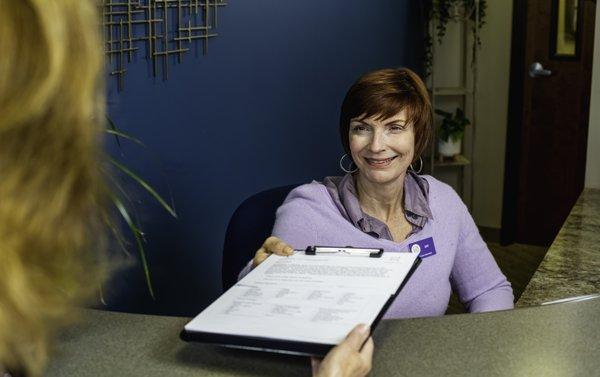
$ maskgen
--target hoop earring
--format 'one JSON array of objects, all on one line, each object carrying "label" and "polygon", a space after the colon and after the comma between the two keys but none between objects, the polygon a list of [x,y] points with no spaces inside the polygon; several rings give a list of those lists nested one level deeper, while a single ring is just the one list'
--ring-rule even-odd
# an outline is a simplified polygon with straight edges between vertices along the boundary
[{"label": "hoop earring", "polygon": [[418,170],[415,170],[412,164],[410,164],[410,169],[417,174],[418,174],[422,171],[423,167],[423,161],[421,157],[422,156],[419,156],[420,166]]},{"label": "hoop earring", "polygon": [[351,168],[353,164],[355,165],[353,161],[350,162],[349,168],[345,168],[343,165],[343,161],[345,157],[350,157],[346,154],[343,154],[339,162],[339,165],[342,171],[343,170],[345,172],[349,174],[351,174],[357,171],[358,169],[357,165],[356,168],[353,170],[351,170]]}]

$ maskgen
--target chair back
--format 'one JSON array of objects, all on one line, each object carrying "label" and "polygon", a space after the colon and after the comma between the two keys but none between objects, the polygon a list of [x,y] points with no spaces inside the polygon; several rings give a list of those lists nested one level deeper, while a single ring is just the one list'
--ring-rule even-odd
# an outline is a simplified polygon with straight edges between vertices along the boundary
[{"label": "chair back", "polygon": [[299,185],[295,184],[271,189],[253,195],[240,204],[231,217],[226,232],[223,250],[222,269],[222,283],[224,292],[235,284],[239,273],[263,243],[271,234],[275,219],[276,210],[283,202],[291,190]]}]

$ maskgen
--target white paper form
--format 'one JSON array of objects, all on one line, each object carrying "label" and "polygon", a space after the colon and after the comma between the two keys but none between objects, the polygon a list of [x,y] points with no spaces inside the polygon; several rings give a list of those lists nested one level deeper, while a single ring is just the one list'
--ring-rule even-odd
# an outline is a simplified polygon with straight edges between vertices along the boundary
[{"label": "white paper form", "polygon": [[380,258],[339,254],[329,255],[306,255],[301,251],[289,257],[272,255],[185,326],[186,331],[191,331],[265,338],[335,345],[339,343],[356,324],[362,323],[371,324],[385,303],[396,291],[412,267],[418,254],[385,252]]}]

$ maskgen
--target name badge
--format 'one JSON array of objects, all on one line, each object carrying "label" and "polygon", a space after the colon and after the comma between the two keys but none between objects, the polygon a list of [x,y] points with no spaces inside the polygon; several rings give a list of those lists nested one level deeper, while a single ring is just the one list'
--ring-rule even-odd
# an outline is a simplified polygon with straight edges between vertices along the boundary
[{"label": "name badge", "polygon": [[434,238],[430,237],[425,239],[412,243],[408,245],[409,251],[412,253],[418,253],[420,258],[425,258],[436,254],[435,246],[434,245],[433,239]]}]

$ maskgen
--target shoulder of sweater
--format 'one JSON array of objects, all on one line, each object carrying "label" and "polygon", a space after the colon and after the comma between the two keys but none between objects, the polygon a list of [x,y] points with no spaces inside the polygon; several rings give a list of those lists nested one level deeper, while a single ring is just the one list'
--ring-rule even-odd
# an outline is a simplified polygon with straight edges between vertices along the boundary
[{"label": "shoulder of sweater", "polygon": [[420,175],[428,182],[429,186],[428,198],[430,203],[443,203],[453,205],[463,204],[462,200],[453,188],[449,185],[429,175]]},{"label": "shoulder of sweater", "polygon": [[313,182],[301,185],[293,189],[288,195],[284,203],[295,202],[310,206],[316,206],[319,208],[326,204],[333,206],[335,206],[324,184],[317,181],[311,181]]}]

